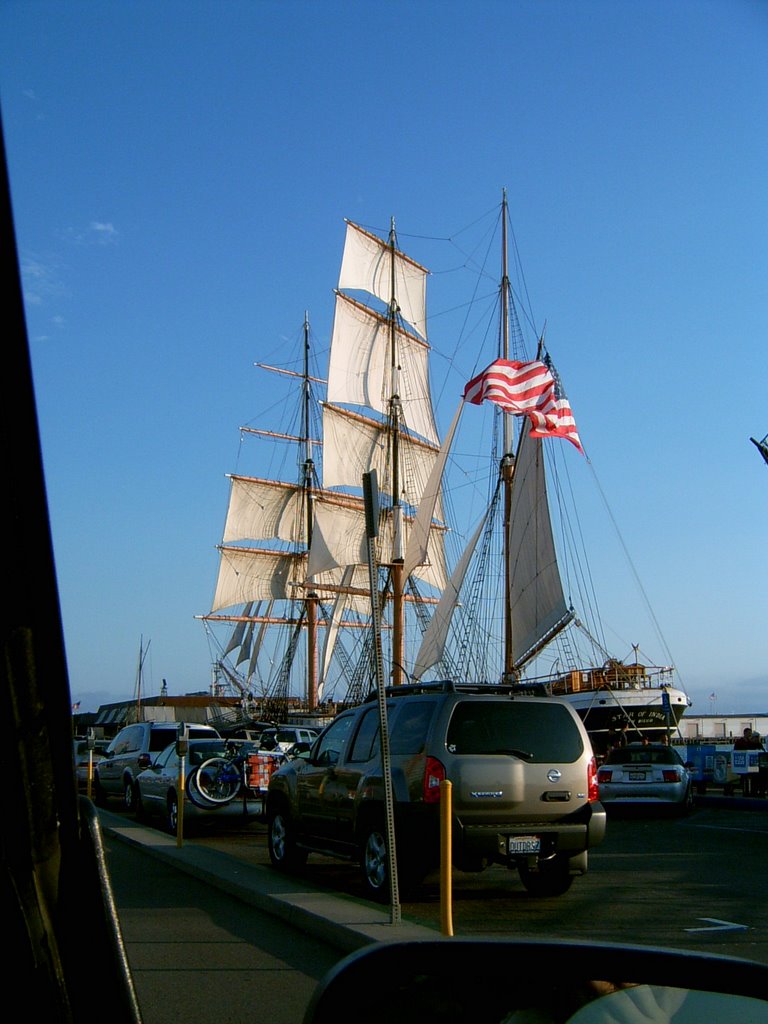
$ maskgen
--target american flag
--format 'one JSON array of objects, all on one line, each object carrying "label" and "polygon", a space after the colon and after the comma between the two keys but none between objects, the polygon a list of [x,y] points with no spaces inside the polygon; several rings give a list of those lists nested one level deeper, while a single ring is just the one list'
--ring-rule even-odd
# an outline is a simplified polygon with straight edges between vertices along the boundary
[{"label": "american flag", "polygon": [[497,404],[508,413],[527,416],[532,423],[531,436],[538,437],[560,436],[572,442],[583,455],[583,450],[570,406],[558,375],[548,354],[545,359],[526,362],[497,360],[466,385],[463,396],[464,400],[473,404],[481,404],[485,399]]}]

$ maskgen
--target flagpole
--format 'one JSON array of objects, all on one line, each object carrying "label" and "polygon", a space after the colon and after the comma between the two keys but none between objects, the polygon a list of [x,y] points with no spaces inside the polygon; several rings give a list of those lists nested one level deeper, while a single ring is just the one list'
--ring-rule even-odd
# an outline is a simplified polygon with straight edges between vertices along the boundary
[{"label": "flagpole", "polygon": [[[504,427],[503,433],[504,445],[500,469],[504,491],[504,512],[502,548],[504,561],[505,594],[504,605],[504,655],[503,682],[508,683],[514,680],[511,607],[509,597],[511,590],[511,568],[508,553],[508,539],[511,519],[512,481],[514,470],[513,437],[513,415],[506,411],[503,413]],[[504,188],[502,202],[502,267],[501,290],[502,344],[502,358],[509,361],[509,297],[507,225],[507,196]]]}]

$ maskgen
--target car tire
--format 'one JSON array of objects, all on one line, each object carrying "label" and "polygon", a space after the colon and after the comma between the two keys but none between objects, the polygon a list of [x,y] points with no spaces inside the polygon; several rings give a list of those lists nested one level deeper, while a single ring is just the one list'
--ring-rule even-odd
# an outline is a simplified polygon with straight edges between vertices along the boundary
[{"label": "car tire", "polygon": [[95,774],[93,781],[93,799],[96,806],[104,808],[107,806],[108,802],[107,794],[101,785],[97,774]]},{"label": "car tire", "polygon": [[537,871],[531,870],[526,865],[521,864],[518,869],[521,881],[528,892],[534,897],[554,897],[562,895],[569,890],[573,881],[573,877],[570,873],[568,859],[563,857],[556,857],[552,860],[542,862]]},{"label": "car tire", "polygon": [[177,795],[171,791],[168,795],[166,805],[166,829],[171,835],[176,835],[178,830],[178,821],[179,807]]},{"label": "car tire", "polygon": [[382,824],[376,823],[363,827],[359,849],[359,858],[362,882],[366,896],[377,902],[385,902],[389,900],[390,894],[389,869],[386,833]]},{"label": "car tire", "polygon": [[694,809],[694,795],[693,786],[689,785],[683,802],[679,805],[678,814],[681,817],[687,817]]},{"label": "car tire", "polygon": [[293,871],[302,867],[306,863],[308,852],[297,847],[294,828],[289,815],[281,806],[269,811],[267,822],[267,835],[269,856],[272,866],[281,871]]},{"label": "car tire", "polygon": [[123,788],[123,798],[124,808],[130,812],[134,812],[136,807],[136,789],[135,782],[130,778],[128,777],[124,779]]}]

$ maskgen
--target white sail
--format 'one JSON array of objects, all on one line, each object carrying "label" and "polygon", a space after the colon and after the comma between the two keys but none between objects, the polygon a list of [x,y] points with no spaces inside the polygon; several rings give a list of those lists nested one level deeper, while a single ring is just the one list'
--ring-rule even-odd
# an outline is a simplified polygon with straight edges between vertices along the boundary
[{"label": "white sail", "polygon": [[[367,544],[365,512],[361,501],[358,507],[317,501],[315,505],[313,536],[310,552],[308,571],[310,577],[336,567],[367,564]],[[422,563],[413,567],[412,574],[440,592],[447,583],[444,544],[444,529],[434,528],[429,532],[426,550]],[[386,515],[381,525],[378,543],[380,550],[385,553],[393,549],[393,525],[391,515]],[[406,539],[413,528],[413,519],[405,517]]]},{"label": "white sail", "polygon": [[304,558],[299,554],[248,548],[222,547],[219,571],[212,607],[213,612],[258,600],[286,600],[301,596],[289,587],[289,583],[301,583],[304,578]]},{"label": "white sail", "polygon": [[[392,482],[389,448],[386,425],[328,404],[323,405],[324,448],[323,453],[323,488],[342,487],[360,489],[363,474],[375,470],[378,477],[380,491],[391,496]],[[415,507],[420,503],[426,484],[439,451],[437,447],[402,434],[400,438],[401,452],[400,501]]]},{"label": "white sail", "polygon": [[[390,349],[390,325],[386,318],[347,296],[337,292],[329,364],[327,397],[329,402],[363,406],[387,415],[391,396]],[[423,340],[395,325],[395,341],[399,371],[398,384],[403,419],[408,428],[436,445],[439,443],[430,396],[428,374],[429,347]]]},{"label": "white sail", "polygon": [[569,619],[569,610],[564,598],[552,531],[546,488],[543,443],[531,437],[527,431],[522,431],[514,469],[507,550],[509,562],[510,588],[509,599],[511,619],[512,661],[516,668],[521,666],[559,624],[565,625]]},{"label": "white sail", "polygon": [[[223,652],[225,656],[240,647],[242,643],[247,623],[247,617],[251,615],[252,607],[252,602],[249,602],[243,610],[243,619],[238,622],[226,647]],[[260,606],[257,604],[257,614]]]},{"label": "white sail", "polygon": [[[345,243],[339,279],[339,289],[365,290],[386,304],[390,303],[392,288],[392,249],[384,242],[348,220]],[[394,265],[395,294],[400,312],[404,319],[414,327],[422,337],[426,337],[426,278],[428,271],[399,251],[394,251]]]},{"label": "white sail", "polygon": [[253,637],[254,626],[253,622],[249,622],[247,628],[245,636],[240,646],[239,653],[236,660],[236,667],[247,661],[250,662]]},{"label": "white sail", "polygon": [[252,648],[251,656],[249,664],[248,675],[249,680],[253,676],[256,671],[258,659],[264,642],[268,625],[268,621],[272,614],[273,602],[270,601],[267,605],[264,621],[260,623],[259,631]]},{"label": "white sail", "polygon": [[230,499],[223,537],[223,543],[246,540],[283,540],[290,543],[300,543],[306,534],[303,512],[303,491],[298,485],[254,478],[231,475]]},{"label": "white sail", "polygon": [[[220,546],[221,558],[212,612],[259,600],[301,601],[310,588],[307,585],[307,552],[288,552],[229,546]],[[341,569],[333,569],[327,572],[318,573],[313,579],[311,589],[322,595],[336,595],[343,575]],[[353,603],[366,609],[363,575],[356,585],[362,594],[353,595]]]}]

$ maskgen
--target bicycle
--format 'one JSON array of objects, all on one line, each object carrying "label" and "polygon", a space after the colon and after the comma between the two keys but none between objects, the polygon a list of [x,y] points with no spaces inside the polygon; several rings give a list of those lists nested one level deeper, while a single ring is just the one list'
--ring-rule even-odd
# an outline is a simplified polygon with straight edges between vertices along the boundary
[{"label": "bicycle", "polygon": [[217,755],[205,760],[189,775],[187,786],[189,795],[193,802],[199,801],[216,804],[225,804],[234,800],[247,784],[247,754],[240,752],[233,746],[229,746],[225,755]]},{"label": "bicycle", "polygon": [[215,756],[206,760],[189,776],[188,787],[190,798],[195,802],[199,801],[217,804],[227,804],[241,794],[245,795],[250,791],[266,791],[270,775],[291,755],[266,754],[249,751],[241,753],[234,749],[226,756]]}]

